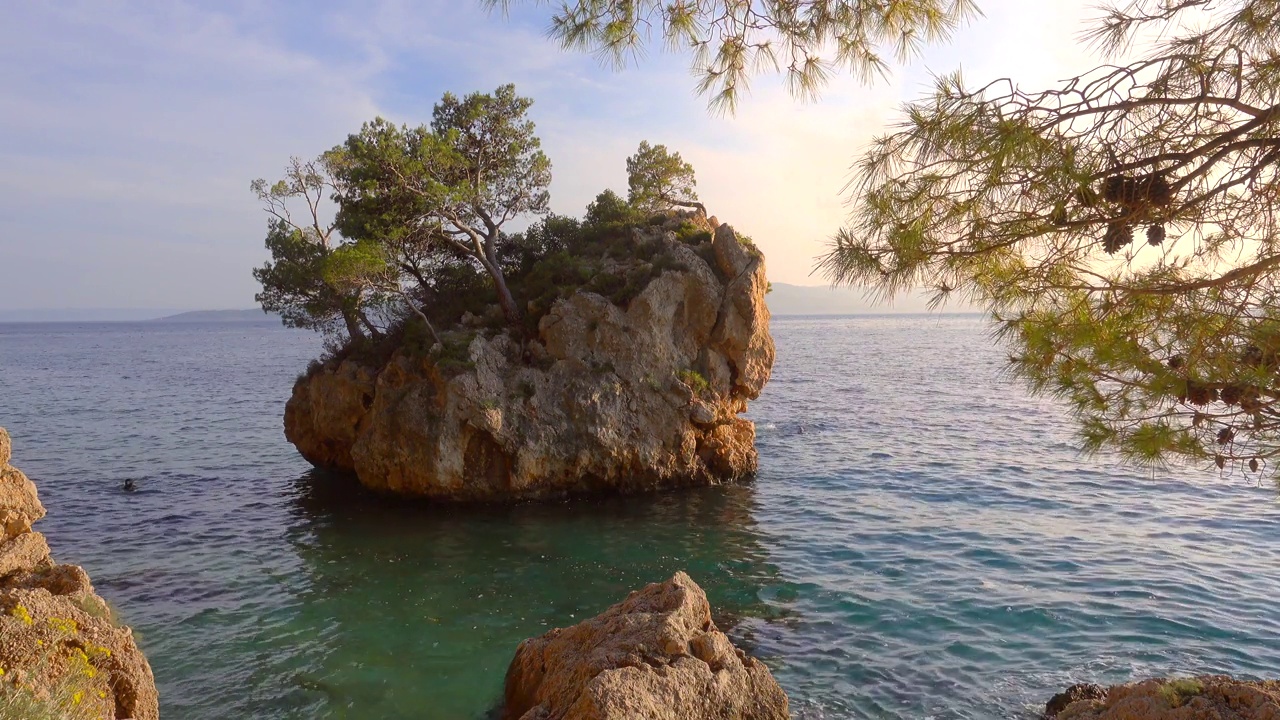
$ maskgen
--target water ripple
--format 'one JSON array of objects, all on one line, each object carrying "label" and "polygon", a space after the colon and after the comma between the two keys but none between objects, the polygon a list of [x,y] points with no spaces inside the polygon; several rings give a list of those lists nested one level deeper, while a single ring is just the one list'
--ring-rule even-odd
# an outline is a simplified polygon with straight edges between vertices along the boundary
[{"label": "water ripple", "polygon": [[443,720],[482,718],[498,699],[504,669],[519,639],[593,615],[641,584],[686,568],[707,588],[722,625],[772,667],[792,698],[797,719],[1031,717],[1048,696],[1068,683],[1194,672],[1272,675],[1280,660],[1280,615],[1272,609],[1280,583],[1280,510],[1274,490],[1237,477],[1141,472],[1078,456],[1062,409],[1001,379],[1001,355],[976,317],[778,319],[776,377],[750,412],[757,425],[762,470],[756,484],[663,496],[459,512],[382,501],[353,491],[345,480],[311,473],[283,439],[279,417],[293,377],[319,349],[315,338],[269,325],[0,325],[0,423],[14,432],[16,463],[36,479],[51,516],[41,523],[61,559],[82,564],[135,630],[155,669],[166,717],[419,718],[425,706]]}]

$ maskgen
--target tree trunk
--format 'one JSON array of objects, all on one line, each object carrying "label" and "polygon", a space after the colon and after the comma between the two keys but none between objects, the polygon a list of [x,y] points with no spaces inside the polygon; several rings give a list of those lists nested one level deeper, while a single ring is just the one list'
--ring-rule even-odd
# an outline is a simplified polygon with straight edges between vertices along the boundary
[{"label": "tree trunk", "polygon": [[359,339],[362,340],[367,338],[359,323],[355,313],[351,310],[343,309],[342,314],[350,339],[355,340]]},{"label": "tree trunk", "polygon": [[425,314],[416,304],[410,296],[402,290],[397,290],[403,300],[424,324],[435,342],[439,344],[443,347],[443,342],[440,338],[431,322]]},{"label": "tree trunk", "polygon": [[491,263],[489,269],[491,275],[494,281],[499,297],[499,301],[505,317],[510,324],[514,325],[520,322],[522,315],[507,285],[503,274],[497,265]]},{"label": "tree trunk", "polygon": [[696,201],[672,200],[669,202],[675,206],[693,208],[701,211],[704,216],[708,216],[705,205]]},{"label": "tree trunk", "polygon": [[494,249],[496,237],[496,229],[485,239],[483,256],[479,258],[493,280],[499,297],[499,302],[505,317],[510,325],[515,325],[519,323],[523,315],[508,287],[500,266],[495,256]]},{"label": "tree trunk", "polygon": [[369,336],[375,339],[380,337],[381,333],[368,317],[363,308],[359,308],[357,311],[360,322],[368,332]]}]

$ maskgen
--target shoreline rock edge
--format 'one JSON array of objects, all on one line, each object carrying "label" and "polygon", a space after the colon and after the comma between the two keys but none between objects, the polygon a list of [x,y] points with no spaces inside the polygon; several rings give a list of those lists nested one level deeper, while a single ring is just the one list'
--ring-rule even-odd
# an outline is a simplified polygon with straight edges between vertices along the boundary
[{"label": "shoreline rock edge", "polygon": [[51,701],[60,687],[76,694],[69,701],[88,716],[148,720],[159,719],[158,694],[151,668],[136,644],[130,628],[116,625],[105,601],[96,594],[85,571],[80,566],[57,564],[42,533],[32,531],[32,524],[46,515],[33,482],[11,464],[11,442],[7,431],[0,426],[0,671],[0,683],[9,684],[1,693],[34,697],[46,696]]},{"label": "shoreline rock edge", "polygon": [[787,696],[763,663],[745,653],[714,626],[705,593],[685,572],[678,572],[669,580],[637,590],[596,617],[567,628],[559,628],[521,643],[507,672],[502,720],[709,720],[725,718],[740,720],[785,720],[790,717]]},{"label": "shoreline rock edge", "polygon": [[1078,684],[1055,696],[1047,703],[1043,717],[1047,720],[1226,720],[1275,720],[1280,717],[1280,681],[1247,681],[1219,675],[1206,675],[1190,678],[1176,678],[1152,679],[1104,688],[1090,684]]}]

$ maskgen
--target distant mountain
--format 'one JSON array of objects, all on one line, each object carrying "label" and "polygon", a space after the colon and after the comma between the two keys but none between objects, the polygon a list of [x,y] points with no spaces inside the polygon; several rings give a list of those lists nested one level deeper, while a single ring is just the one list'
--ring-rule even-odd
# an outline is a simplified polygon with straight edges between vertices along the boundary
[{"label": "distant mountain", "polygon": [[245,309],[243,310],[205,310],[185,312],[154,319],[153,322],[178,323],[236,322],[254,322],[275,321],[279,319],[277,315],[264,313],[261,309]]},{"label": "distant mountain", "polygon": [[[766,295],[766,302],[772,315],[824,315],[918,313],[930,312],[926,298],[914,293],[896,298],[892,303],[878,302],[874,297],[868,298],[865,289],[844,287],[818,286],[802,286],[773,282],[771,292]],[[974,312],[979,310],[965,303],[951,303],[937,312]]]},{"label": "distant mountain", "polygon": [[0,310],[0,322],[27,323],[71,322],[134,322],[151,320],[160,316],[175,313],[177,309],[109,309],[59,308],[34,308],[26,309]]},{"label": "distant mountain", "polygon": [[[773,316],[912,313],[929,312],[926,299],[914,294],[901,297],[890,304],[868,299],[863,289],[823,286],[804,286],[773,282],[771,292],[766,295],[766,302]],[[157,309],[32,309],[28,310],[0,310],[0,322],[67,322],[148,321],[160,323],[267,322],[279,320],[277,315],[264,313],[261,309],[177,311]],[[978,309],[960,302],[943,307],[942,312],[973,312]]]}]

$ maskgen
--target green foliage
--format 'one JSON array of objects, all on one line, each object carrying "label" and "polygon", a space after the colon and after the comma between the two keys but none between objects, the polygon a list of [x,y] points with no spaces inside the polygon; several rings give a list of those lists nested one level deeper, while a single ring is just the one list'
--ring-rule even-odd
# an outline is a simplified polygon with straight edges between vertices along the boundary
[{"label": "green foliage", "polygon": [[677,377],[681,382],[691,389],[696,396],[701,396],[707,393],[710,388],[709,383],[703,375],[695,370],[689,369],[678,371]]},{"label": "green foliage", "polygon": [[[566,48],[591,50],[623,66],[629,57],[640,57],[653,27],[668,48],[689,50],[699,93],[709,95],[712,108],[732,111],[754,72],[782,72],[792,93],[806,99],[815,97],[833,72],[843,70],[853,72],[866,82],[887,72],[886,56],[904,61],[916,55],[925,43],[946,40],[962,23],[981,14],[972,0],[790,0],[683,2],[660,0],[566,0],[552,16],[550,34]],[[508,6],[513,0],[483,0],[489,6]]]},{"label": "green foliage", "polygon": [[1172,708],[1180,707],[1192,698],[1204,692],[1203,684],[1195,679],[1187,678],[1168,681],[1160,687],[1159,692]]},{"label": "green foliage", "polygon": [[[364,285],[381,283],[386,275],[394,270],[386,255],[386,247],[377,242],[368,240],[362,240],[357,242],[344,244],[329,254],[322,267],[322,278],[329,286],[337,288],[356,287]],[[399,283],[399,278],[395,277],[394,282]]]},{"label": "green foliage", "polygon": [[629,224],[638,220],[638,213],[634,207],[611,189],[607,189],[598,195],[587,207],[583,222],[589,226],[599,226],[611,224]]},{"label": "green foliage", "polygon": [[449,346],[448,340],[443,338],[438,339],[419,318],[411,317],[405,319],[400,329],[400,335],[396,346],[411,357],[420,358],[429,357],[431,351],[438,343],[447,350]]},{"label": "green foliage", "polygon": [[[397,353],[428,359],[449,376],[472,368],[467,352],[477,326],[491,330],[536,335],[539,322],[557,301],[580,291],[598,293],[623,309],[664,272],[684,272],[690,270],[663,240],[657,228],[646,230],[648,237],[635,235],[635,226],[605,219],[597,226],[554,215],[532,224],[525,232],[502,239],[509,256],[508,274],[513,295],[526,310],[522,325],[513,329],[500,319],[496,326],[486,321],[493,316],[493,295],[490,275],[472,265],[444,265],[434,272],[432,285],[420,290],[419,304],[430,323],[441,328],[441,351],[432,353],[436,341],[418,316],[405,316],[380,337],[359,339],[331,346],[326,359],[311,364],[305,377],[349,359],[370,366],[382,366]],[[375,247],[360,242],[334,254],[328,277],[336,284],[380,270]],[[688,223],[676,228],[687,242],[698,242],[694,249],[714,260],[714,254],[705,232]],[[480,319],[471,328],[459,329],[460,318],[468,312]],[[675,226],[672,216],[664,216],[664,226]]]},{"label": "green foliage", "polygon": [[[527,115],[531,103],[507,85],[492,94],[446,95],[436,106],[431,126],[407,127],[376,119],[313,163],[294,161],[284,182],[255,181],[252,186],[273,218],[268,239],[275,260],[254,273],[263,284],[263,307],[283,312],[288,323],[331,330],[324,358],[308,366],[303,379],[348,360],[380,367],[398,354],[434,363],[448,374],[470,368],[467,345],[478,332],[508,332],[518,337],[537,334],[539,322],[557,301],[580,291],[596,293],[625,308],[665,271],[687,271],[662,234],[673,228],[681,240],[703,253],[710,252],[710,235],[669,212],[677,191],[692,197],[692,168],[664,148],[642,144],[641,153],[629,160],[634,195],[645,200],[653,227],[639,227],[645,213],[607,189],[588,205],[584,221],[547,213],[549,165]],[[521,215],[541,215],[521,233],[502,232],[505,223]],[[320,221],[325,194],[338,204],[335,221],[327,226]],[[290,203],[306,205],[308,222],[294,222]],[[372,309],[378,324],[372,323],[365,309]]]},{"label": "green foliage", "polygon": [[444,334],[444,342],[439,356],[435,358],[435,365],[446,375],[453,375],[472,370],[475,366],[469,352],[470,346],[475,337],[475,333],[469,332],[453,332]]},{"label": "green foliage", "polygon": [[565,297],[593,279],[592,267],[584,258],[564,250],[552,254],[539,261],[521,283],[522,293],[535,308],[535,314],[543,315],[558,298]]},{"label": "green foliage", "polygon": [[675,206],[700,207],[695,187],[696,183],[693,167],[683,160],[678,153],[670,153],[664,145],[651,146],[647,141],[642,141],[635,155],[627,158],[628,185],[629,189],[628,202],[637,213],[663,213]]},{"label": "green foliage", "polygon": [[930,97],[908,106],[899,129],[876,140],[857,165],[852,223],[838,234],[822,265],[834,282],[876,286],[886,295],[926,286],[939,304],[957,292],[991,311],[1011,349],[1012,371],[1037,391],[1065,399],[1079,419],[1082,443],[1090,451],[1113,450],[1138,465],[1155,466],[1177,459],[1249,472],[1276,471],[1280,444],[1280,218],[1273,210],[1280,191],[1280,113],[1274,109],[1280,73],[1273,51],[1280,39],[1280,6],[1261,0],[1234,0],[1216,5],[1140,0],[1109,10],[1092,34],[1106,52],[1135,51],[1139,59],[1108,64],[1044,91],[1025,91],[1004,81],[973,87],[958,74],[941,77]]},{"label": "green foliage", "polygon": [[584,235],[583,225],[575,218],[552,214],[532,224],[522,233],[503,237],[499,244],[504,262],[504,268],[511,276],[518,276],[529,272],[538,261],[555,253],[564,251],[580,242]]},{"label": "green foliage", "polygon": [[377,298],[366,297],[361,291],[342,291],[323,281],[323,270],[327,257],[341,240],[332,224],[322,220],[324,196],[334,190],[332,166],[325,160],[306,162],[294,157],[287,166],[285,177],[271,185],[262,179],[254,180],[250,186],[269,216],[268,231],[265,243],[273,258],[252,273],[263,289],[255,297],[265,311],[279,313],[287,326],[311,329],[334,335],[344,330],[353,337],[378,333],[365,314],[365,307],[376,303]]},{"label": "green foliage", "polygon": [[467,257],[491,276],[495,294],[510,322],[518,322],[520,314],[505,281],[501,227],[519,216],[546,214],[549,199],[550,165],[527,113],[533,101],[517,96],[513,85],[504,85],[491,94],[474,93],[461,99],[447,93],[435,107],[431,127],[398,127],[380,118],[368,124],[329,154],[342,186],[337,217],[338,228],[348,237],[375,240],[388,246],[397,264],[423,283],[436,267]]},{"label": "green foliage", "polygon": [[293,228],[283,221],[273,219],[270,223],[265,243],[272,256],[272,260],[253,270],[253,275],[263,288],[254,298],[266,311],[280,314],[284,324],[290,327],[328,331],[341,321],[345,298],[324,282],[323,269],[329,252],[324,246],[307,238],[302,231]]},{"label": "green foliage", "polygon": [[684,272],[689,270],[688,266],[679,260],[674,255],[667,253],[663,253],[653,257],[651,265],[653,277],[656,277],[667,271]]},{"label": "green foliage", "polygon": [[751,237],[741,233],[737,233],[736,235],[738,243],[743,246],[747,253],[753,257],[757,257],[758,258],[764,256],[758,248]]},{"label": "green foliage", "polygon": [[676,230],[676,234],[677,240],[683,243],[695,246],[706,243],[710,243],[713,239],[712,233],[700,228],[693,223],[685,220]]},{"label": "green foliage", "polygon": [[64,618],[35,619],[23,605],[16,605],[0,618],[0,633],[30,632],[38,636],[38,655],[30,658],[23,668],[0,668],[0,720],[98,720],[108,715],[114,698],[109,697],[110,683],[100,666],[109,666],[111,652],[83,634],[75,621]]}]

